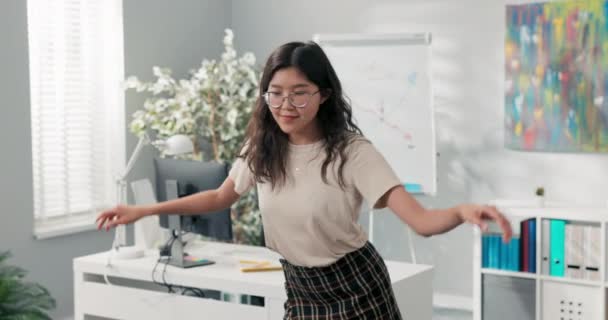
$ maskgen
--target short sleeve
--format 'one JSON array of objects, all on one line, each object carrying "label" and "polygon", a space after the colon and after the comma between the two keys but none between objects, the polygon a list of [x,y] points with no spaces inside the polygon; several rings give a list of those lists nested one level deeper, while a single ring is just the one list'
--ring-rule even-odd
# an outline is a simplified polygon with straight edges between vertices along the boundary
[{"label": "short sleeve", "polygon": [[348,162],[352,162],[348,166],[351,171],[350,173],[354,186],[361,194],[367,202],[375,207],[383,195],[388,191],[394,187],[402,183],[381,153],[375,147],[370,141],[363,138],[359,138],[352,142]]},{"label": "short sleeve", "polygon": [[233,181],[235,185],[234,191],[240,195],[247,193],[255,184],[255,180],[251,171],[245,159],[239,157],[235,160],[229,173],[229,176]]}]

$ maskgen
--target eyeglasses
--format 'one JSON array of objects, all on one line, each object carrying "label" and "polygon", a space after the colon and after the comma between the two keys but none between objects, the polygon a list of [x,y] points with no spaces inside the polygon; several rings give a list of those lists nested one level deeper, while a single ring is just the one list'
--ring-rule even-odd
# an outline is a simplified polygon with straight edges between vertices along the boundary
[{"label": "eyeglasses", "polygon": [[288,98],[289,103],[294,107],[298,108],[302,108],[306,107],[310,100],[312,96],[313,96],[321,91],[319,90],[313,93],[303,92],[292,92],[285,96],[280,93],[276,92],[267,92],[263,94],[265,100],[268,105],[273,108],[277,109],[281,107],[285,99]]}]

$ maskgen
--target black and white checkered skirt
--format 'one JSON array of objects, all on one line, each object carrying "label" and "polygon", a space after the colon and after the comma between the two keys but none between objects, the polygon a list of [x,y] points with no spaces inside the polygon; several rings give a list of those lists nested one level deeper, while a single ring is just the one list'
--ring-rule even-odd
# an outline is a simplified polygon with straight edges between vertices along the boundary
[{"label": "black and white checkered skirt", "polygon": [[281,260],[286,280],[285,285],[288,299],[285,303],[285,319],[378,319],[387,320],[402,319],[396,302],[388,272],[383,260],[371,243],[367,242],[363,247],[346,255],[334,263],[324,267],[311,267],[295,266],[283,259]]}]

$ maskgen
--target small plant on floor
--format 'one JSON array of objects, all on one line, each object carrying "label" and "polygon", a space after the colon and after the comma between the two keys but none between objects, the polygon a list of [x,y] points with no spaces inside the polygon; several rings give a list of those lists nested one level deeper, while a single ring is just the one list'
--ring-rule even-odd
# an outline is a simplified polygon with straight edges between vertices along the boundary
[{"label": "small plant on floor", "polygon": [[11,256],[9,252],[0,253],[0,320],[36,320],[51,319],[47,312],[55,308],[56,303],[47,289],[38,284],[25,281],[26,272],[24,269],[6,264],[6,260]]}]

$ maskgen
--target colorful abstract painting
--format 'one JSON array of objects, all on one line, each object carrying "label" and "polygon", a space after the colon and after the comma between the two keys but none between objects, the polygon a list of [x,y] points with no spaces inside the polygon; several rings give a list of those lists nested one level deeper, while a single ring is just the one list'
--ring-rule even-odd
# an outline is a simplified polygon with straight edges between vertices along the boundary
[{"label": "colorful abstract painting", "polygon": [[505,145],[510,148],[524,150],[570,152],[608,152],[608,0],[578,0],[506,6],[505,70],[506,79],[505,90]]}]

